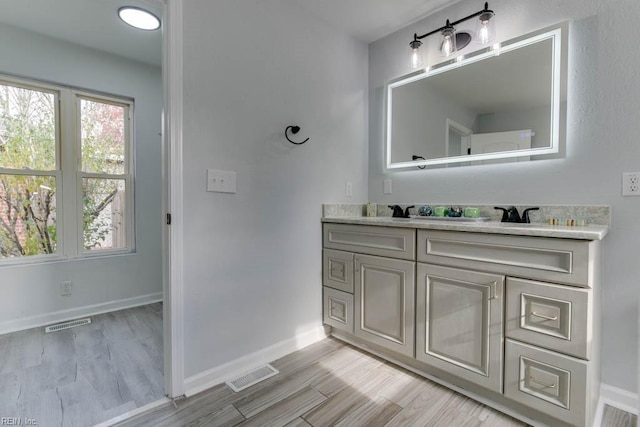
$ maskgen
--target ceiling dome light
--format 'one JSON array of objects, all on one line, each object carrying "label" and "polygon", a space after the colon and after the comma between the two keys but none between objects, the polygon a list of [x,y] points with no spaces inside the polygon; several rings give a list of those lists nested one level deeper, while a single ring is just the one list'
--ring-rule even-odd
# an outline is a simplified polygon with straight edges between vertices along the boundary
[{"label": "ceiling dome light", "polygon": [[150,12],[140,8],[131,6],[126,6],[118,9],[118,16],[127,24],[138,29],[147,30],[155,30],[161,27],[159,18]]}]

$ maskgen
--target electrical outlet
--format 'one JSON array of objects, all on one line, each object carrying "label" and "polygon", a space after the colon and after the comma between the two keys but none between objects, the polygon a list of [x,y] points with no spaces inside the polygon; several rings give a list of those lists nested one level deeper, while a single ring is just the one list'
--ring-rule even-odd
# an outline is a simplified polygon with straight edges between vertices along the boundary
[{"label": "electrical outlet", "polygon": [[60,283],[60,295],[63,296],[67,296],[72,294],[72,292],[73,286],[72,281],[65,281]]},{"label": "electrical outlet", "polygon": [[353,195],[353,191],[352,182],[347,181],[345,185],[345,195],[348,197],[352,197]]},{"label": "electrical outlet", "polygon": [[623,173],[622,182],[622,196],[640,196],[640,172],[635,172],[633,173]]}]

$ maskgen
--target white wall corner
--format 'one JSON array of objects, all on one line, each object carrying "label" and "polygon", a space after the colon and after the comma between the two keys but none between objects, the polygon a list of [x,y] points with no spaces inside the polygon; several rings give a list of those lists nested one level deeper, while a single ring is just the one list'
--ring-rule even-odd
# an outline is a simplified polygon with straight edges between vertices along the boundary
[{"label": "white wall corner", "polygon": [[284,340],[253,353],[241,357],[219,366],[210,369],[185,379],[185,395],[189,397],[236,377],[251,371],[259,366],[277,359],[315,343],[327,337],[324,327],[320,323],[317,326],[305,332],[298,334],[291,338]]},{"label": "white wall corner", "polygon": [[82,317],[99,315],[100,314],[141,306],[162,301],[164,296],[159,292],[131,298],[118,300],[75,308],[48,313],[5,321],[0,323],[0,335],[43,326],[55,323],[67,321]]},{"label": "white wall corner", "polygon": [[601,384],[600,397],[594,420],[594,427],[600,427],[604,410],[604,406],[607,405],[637,415],[639,414],[639,395],[616,387],[605,384]]}]

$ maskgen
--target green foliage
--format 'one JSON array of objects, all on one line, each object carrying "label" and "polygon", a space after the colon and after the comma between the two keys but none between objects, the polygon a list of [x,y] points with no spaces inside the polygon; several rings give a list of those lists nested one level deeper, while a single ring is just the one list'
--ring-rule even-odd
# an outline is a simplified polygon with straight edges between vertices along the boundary
[{"label": "green foliage", "polygon": [[10,257],[51,253],[55,252],[56,242],[55,224],[55,177],[46,176],[10,175],[0,175],[0,257]]},{"label": "green foliage", "polygon": [[9,86],[0,85],[0,167],[11,169],[56,170],[55,152],[56,148],[55,139],[56,130],[55,121],[55,99],[54,94]]},{"label": "green foliage", "polygon": [[[56,170],[56,97],[51,93],[0,84],[0,167],[6,171],[0,174],[0,258],[54,253],[58,236],[56,222],[56,179],[54,175],[23,175],[10,172],[30,170],[43,172]],[[88,172],[111,174],[125,174],[125,107],[81,99],[81,124],[82,170]],[[114,215],[124,215],[114,210],[113,203],[120,191],[124,192],[124,181],[107,179],[85,179],[83,184],[83,235],[85,248],[92,249],[113,245]]]},{"label": "green foliage", "polygon": [[107,179],[96,179],[90,178],[83,180],[83,239],[85,249],[95,249],[107,247],[118,247],[117,236],[117,230],[123,229],[122,209],[118,209],[119,202],[123,199],[125,184],[123,180]]},{"label": "green foliage", "polygon": [[124,164],[125,156],[125,107],[81,99],[81,122],[82,168],[83,172],[89,172],[111,174],[125,174]]}]

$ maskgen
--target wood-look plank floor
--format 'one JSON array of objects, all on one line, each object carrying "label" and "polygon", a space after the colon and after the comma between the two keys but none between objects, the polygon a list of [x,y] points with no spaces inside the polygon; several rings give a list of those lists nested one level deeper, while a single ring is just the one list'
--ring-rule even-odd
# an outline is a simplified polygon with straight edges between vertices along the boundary
[{"label": "wood-look plank floor", "polygon": [[89,427],[164,397],[162,311],[162,303],[157,303],[140,307],[94,316],[91,324],[47,334],[41,327],[0,336],[0,417],[19,418],[24,425],[26,419],[35,420],[39,426],[64,426]]},{"label": "wood-look plank floor", "polygon": [[[184,400],[177,401],[177,407],[168,404],[119,423],[119,427],[158,426],[176,427],[181,426],[349,426],[493,426],[497,427],[526,426],[521,422],[448,389],[334,339],[329,338],[271,363],[281,373],[236,394],[223,384]],[[613,408],[609,408],[612,423],[606,422],[602,426],[631,427],[633,420],[626,418]]]}]

